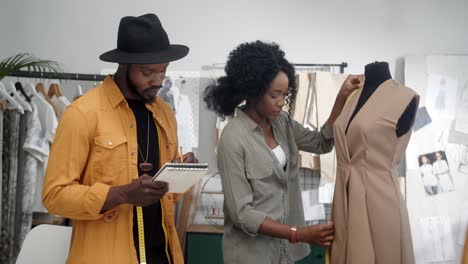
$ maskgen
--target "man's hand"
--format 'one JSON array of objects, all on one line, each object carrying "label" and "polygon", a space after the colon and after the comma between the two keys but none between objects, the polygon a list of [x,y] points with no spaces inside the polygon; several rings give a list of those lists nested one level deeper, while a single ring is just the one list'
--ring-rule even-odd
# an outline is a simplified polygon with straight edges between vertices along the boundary
[{"label": "man's hand", "polygon": [[[196,158],[193,152],[189,152],[183,155],[183,163],[199,163],[199,162]],[[180,159],[178,158],[177,158],[170,162],[175,163],[180,163]]]},{"label": "man's hand", "polygon": [[168,185],[166,182],[158,181],[153,181],[151,176],[146,174],[141,176],[126,186],[123,191],[126,197],[126,203],[132,204],[138,206],[148,206],[153,204],[157,202],[167,193],[168,189]]},{"label": "man's hand", "polygon": [[167,182],[157,181],[153,181],[151,176],[145,174],[136,179],[132,182],[128,184],[124,185],[111,187],[109,191],[105,202],[101,210],[101,214],[102,213],[115,207],[121,204],[132,204],[138,206],[148,206],[153,204],[157,202],[166,194],[168,190],[168,186]]}]

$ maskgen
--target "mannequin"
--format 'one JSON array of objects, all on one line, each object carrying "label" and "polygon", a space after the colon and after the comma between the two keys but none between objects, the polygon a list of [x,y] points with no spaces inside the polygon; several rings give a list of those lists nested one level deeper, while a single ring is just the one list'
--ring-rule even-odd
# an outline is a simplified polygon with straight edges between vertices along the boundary
[{"label": "mannequin", "polygon": [[[353,119],[359,111],[375,91],[379,88],[381,84],[387,80],[392,79],[390,72],[388,62],[376,62],[365,65],[365,82],[359,99],[356,107],[353,113],[347,126],[346,133]],[[397,138],[407,133],[411,127],[416,113],[417,107],[417,102],[416,98],[413,98],[399,119],[396,127],[396,131]]]},{"label": "mannequin", "polygon": [[334,124],[334,138],[337,162],[336,179],[332,211],[332,220],[335,225],[335,239],[330,250],[330,264],[339,264],[376,263],[383,264],[414,264],[414,252],[407,209],[399,188],[397,176],[393,172],[405,151],[412,133],[413,120],[419,103],[419,95],[413,90],[392,80],[387,62],[376,62],[365,66],[365,86],[358,91],[357,95],[352,97]]}]

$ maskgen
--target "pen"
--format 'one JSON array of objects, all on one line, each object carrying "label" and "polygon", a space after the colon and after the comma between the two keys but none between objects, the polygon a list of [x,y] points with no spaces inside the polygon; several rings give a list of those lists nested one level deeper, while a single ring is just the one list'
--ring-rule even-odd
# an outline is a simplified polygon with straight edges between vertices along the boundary
[{"label": "pen", "polygon": [[179,153],[180,163],[183,163],[184,159],[183,161],[183,151],[181,146],[180,149]]}]

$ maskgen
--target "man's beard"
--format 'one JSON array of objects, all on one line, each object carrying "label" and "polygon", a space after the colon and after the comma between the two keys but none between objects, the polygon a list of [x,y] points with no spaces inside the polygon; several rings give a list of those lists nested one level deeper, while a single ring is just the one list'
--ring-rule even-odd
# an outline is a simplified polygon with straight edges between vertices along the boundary
[{"label": "man's beard", "polygon": [[139,100],[143,101],[146,105],[146,103],[150,104],[155,102],[157,95],[158,94],[153,95],[146,91],[150,91],[152,89],[158,89],[158,91],[161,87],[161,85],[159,86],[151,86],[144,89],[142,94],[139,93],[133,81],[130,77],[130,75],[128,71],[127,72],[126,77],[128,86],[133,92],[133,93],[139,97]]}]

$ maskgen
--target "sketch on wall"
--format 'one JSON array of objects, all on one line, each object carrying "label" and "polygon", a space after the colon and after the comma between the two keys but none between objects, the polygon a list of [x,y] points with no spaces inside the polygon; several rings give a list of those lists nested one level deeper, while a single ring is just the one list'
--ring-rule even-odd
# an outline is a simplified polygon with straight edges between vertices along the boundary
[{"label": "sketch on wall", "polygon": [[466,216],[462,213],[468,201],[468,62],[468,56],[407,56],[405,60],[405,85],[412,88],[421,95],[420,108],[415,119],[415,128],[406,151],[406,174],[407,204],[415,253],[416,263],[437,262],[441,261],[445,264],[451,264],[460,263],[462,248],[459,242],[460,237],[453,234],[465,233]]},{"label": "sketch on wall", "polygon": [[446,155],[444,151],[436,151],[436,152],[424,154],[419,156],[419,160],[420,170],[421,176],[425,191],[429,195],[436,195],[442,193],[454,191],[454,186],[452,178],[450,174],[450,170],[448,165]]}]

